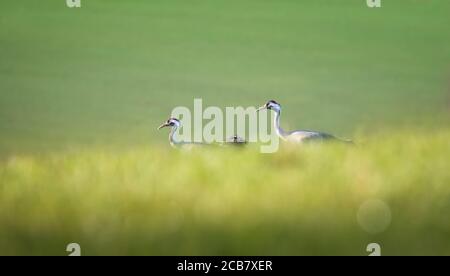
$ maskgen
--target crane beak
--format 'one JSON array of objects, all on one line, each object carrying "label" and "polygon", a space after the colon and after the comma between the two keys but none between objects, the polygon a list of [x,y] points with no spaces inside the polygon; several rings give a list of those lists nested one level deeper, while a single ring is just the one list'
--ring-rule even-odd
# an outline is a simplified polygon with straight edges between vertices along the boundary
[{"label": "crane beak", "polygon": [[159,130],[161,129],[169,126],[169,124],[166,123],[162,124],[162,125],[158,127],[158,131]]},{"label": "crane beak", "polygon": [[267,107],[266,106],[262,106],[260,107],[256,110],[257,112],[267,109]]}]

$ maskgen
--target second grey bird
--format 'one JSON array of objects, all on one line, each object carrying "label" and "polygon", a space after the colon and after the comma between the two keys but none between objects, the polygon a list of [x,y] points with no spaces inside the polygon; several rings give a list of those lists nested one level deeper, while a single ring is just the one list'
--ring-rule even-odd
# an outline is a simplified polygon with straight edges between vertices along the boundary
[{"label": "second grey bird", "polygon": [[258,111],[265,110],[270,110],[275,112],[274,125],[276,131],[279,137],[283,140],[296,143],[300,143],[312,141],[322,141],[329,140],[340,141],[348,143],[353,143],[353,142],[345,140],[340,139],[330,134],[321,132],[306,130],[285,131],[281,126],[280,122],[281,112],[281,105],[274,100],[270,100],[263,106],[256,110]]}]

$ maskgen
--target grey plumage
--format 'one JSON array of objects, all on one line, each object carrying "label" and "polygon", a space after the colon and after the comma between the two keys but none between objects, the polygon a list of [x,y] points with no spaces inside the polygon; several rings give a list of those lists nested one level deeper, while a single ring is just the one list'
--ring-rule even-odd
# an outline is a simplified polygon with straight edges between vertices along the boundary
[{"label": "grey plumage", "polygon": [[158,131],[159,130],[166,127],[171,127],[171,129],[169,135],[169,140],[170,144],[173,148],[180,149],[190,150],[195,147],[198,146],[209,146],[209,144],[200,143],[196,142],[189,142],[179,141],[176,136],[177,134],[178,129],[182,126],[181,122],[178,119],[174,118],[170,118],[164,123],[158,127]]},{"label": "grey plumage", "polygon": [[258,111],[265,109],[275,111],[274,126],[277,133],[280,138],[286,141],[298,143],[303,143],[313,141],[340,141],[348,143],[352,143],[353,142],[340,139],[330,134],[321,132],[305,130],[298,130],[286,132],[281,126],[280,120],[281,116],[281,105],[274,100],[270,100],[263,106],[258,109]]}]

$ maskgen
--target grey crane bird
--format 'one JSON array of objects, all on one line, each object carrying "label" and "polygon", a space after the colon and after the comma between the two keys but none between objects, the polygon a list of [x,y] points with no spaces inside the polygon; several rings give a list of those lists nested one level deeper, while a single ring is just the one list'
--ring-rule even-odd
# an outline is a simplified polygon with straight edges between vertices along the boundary
[{"label": "grey crane bird", "polygon": [[177,130],[181,127],[181,123],[178,119],[174,118],[169,118],[167,121],[158,127],[158,130],[160,130],[166,127],[171,127],[171,130],[169,134],[169,141],[172,147],[177,148],[180,146],[181,146],[181,142],[180,142],[176,140],[176,136]]},{"label": "grey crane bird", "polygon": [[274,100],[270,100],[263,106],[257,109],[257,111],[266,110],[270,110],[275,112],[274,125],[276,131],[278,136],[283,140],[296,143],[300,143],[312,141],[324,141],[329,140],[340,141],[348,143],[352,143],[353,142],[340,139],[330,134],[326,133],[307,130],[298,130],[286,132],[281,126],[280,120],[281,114],[281,105]]},{"label": "grey crane bird", "polygon": [[169,135],[169,140],[170,144],[173,148],[180,149],[186,149],[190,150],[193,146],[198,145],[208,145],[202,143],[188,142],[178,141],[176,137],[177,131],[182,125],[180,121],[178,119],[174,118],[169,118],[167,121],[158,127],[158,130],[161,130],[162,128],[169,127],[171,128]]}]

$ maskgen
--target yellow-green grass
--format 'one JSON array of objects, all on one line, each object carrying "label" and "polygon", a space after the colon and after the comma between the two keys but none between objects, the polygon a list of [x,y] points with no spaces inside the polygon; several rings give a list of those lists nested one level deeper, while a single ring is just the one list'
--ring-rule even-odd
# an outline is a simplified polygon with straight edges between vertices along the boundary
[{"label": "yellow-green grass", "polygon": [[[121,151],[95,148],[37,155],[12,156],[0,162],[0,254],[41,255],[65,255],[66,245],[72,242],[80,243],[83,255],[180,255],[248,255],[335,255],[339,254],[366,255],[366,246],[372,242],[380,243],[383,255],[450,254],[450,166],[450,130],[427,132],[402,131],[368,138],[360,137],[358,146],[334,145],[313,145],[301,147],[283,146],[277,154],[260,154],[256,146],[241,150],[229,148],[205,149],[183,152],[157,145]],[[379,233],[366,232],[357,218],[361,205],[373,199],[385,202],[389,208],[392,219],[386,230]]]}]

